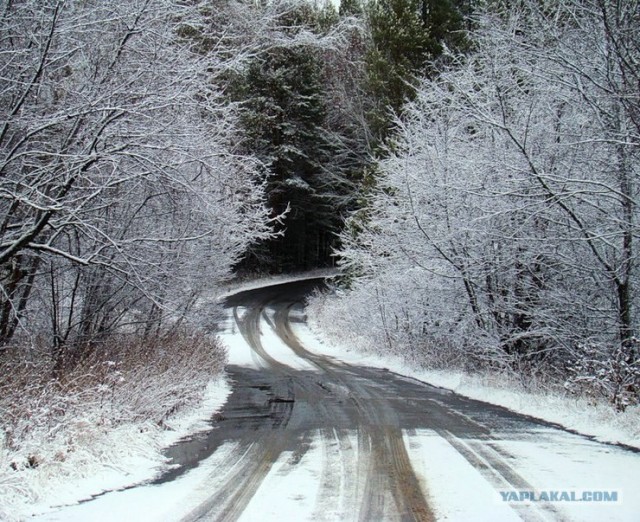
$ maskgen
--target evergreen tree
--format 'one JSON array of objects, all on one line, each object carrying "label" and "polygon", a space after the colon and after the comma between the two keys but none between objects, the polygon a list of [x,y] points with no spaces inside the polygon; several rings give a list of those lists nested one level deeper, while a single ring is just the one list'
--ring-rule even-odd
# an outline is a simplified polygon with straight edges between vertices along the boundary
[{"label": "evergreen tree", "polygon": [[339,14],[342,16],[356,16],[362,14],[363,10],[362,2],[359,0],[341,0],[339,8]]},{"label": "evergreen tree", "polygon": [[445,45],[453,50],[461,50],[467,46],[463,31],[463,19],[457,6],[446,0],[372,0],[367,10],[371,42],[371,46],[366,58],[368,74],[367,88],[372,98],[372,105],[368,114],[368,121],[374,135],[381,141],[385,141],[389,134],[393,114],[399,114],[405,101],[414,99],[417,78],[434,74]]},{"label": "evergreen tree", "polygon": [[253,248],[243,263],[246,268],[258,267],[276,271],[315,267],[329,263],[333,238],[340,225],[340,213],[336,199],[340,189],[340,180],[328,173],[327,168],[335,152],[330,133],[325,127],[327,113],[323,98],[322,64],[314,51],[304,46],[288,46],[267,50],[249,66],[242,89],[244,112],[243,120],[247,138],[245,146],[263,161],[266,169],[269,202],[275,216],[285,214],[277,226],[281,236]]}]

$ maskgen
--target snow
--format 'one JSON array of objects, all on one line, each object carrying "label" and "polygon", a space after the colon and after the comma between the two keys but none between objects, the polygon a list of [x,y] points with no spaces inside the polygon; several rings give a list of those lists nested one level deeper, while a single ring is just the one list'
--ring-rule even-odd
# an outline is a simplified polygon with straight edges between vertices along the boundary
[{"label": "snow", "polygon": [[263,315],[260,322],[261,340],[264,347],[267,348],[269,355],[279,363],[298,370],[309,371],[318,371],[318,368],[310,362],[296,355],[290,347],[285,343],[281,339],[273,328],[273,310],[266,308],[267,318]]},{"label": "snow", "polygon": [[[506,441],[492,441],[489,447],[494,446],[510,457],[502,459],[502,463],[517,462],[517,473],[539,491],[616,491],[621,494],[618,502],[589,502],[519,503],[505,502],[498,491],[512,489],[492,464],[480,455],[476,454],[486,465],[487,472],[505,484],[497,489],[475,468],[444,438],[430,430],[420,430],[412,435],[404,433],[405,444],[415,470],[422,479],[426,493],[439,519],[454,521],[519,521],[518,509],[533,510],[545,520],[563,519],[599,522],[603,520],[635,521],[640,510],[640,500],[634,495],[623,495],[635,491],[640,473],[640,459],[630,459],[628,453],[551,429],[543,429],[530,440]],[[472,445],[459,440],[457,444],[463,444],[473,453]]]},{"label": "snow", "polygon": [[[238,329],[234,318],[232,310],[227,310],[227,316],[222,326],[222,332],[218,337],[227,349],[228,364],[247,367],[255,369],[260,369],[268,366],[267,362],[261,357],[253,351]],[[237,306],[236,312],[241,319],[246,313],[246,309]]]},{"label": "snow", "polygon": [[320,278],[330,278],[340,275],[340,270],[333,268],[326,268],[309,271],[298,274],[289,274],[276,276],[272,276],[250,280],[238,283],[234,282],[228,286],[226,290],[218,296],[218,300],[220,301],[244,291],[273,286],[290,282],[301,281]]},{"label": "snow", "polygon": [[628,445],[640,449],[640,406],[630,407],[623,415],[615,411],[607,404],[590,402],[586,399],[570,398],[551,393],[536,393],[522,390],[520,385],[506,380],[501,380],[495,376],[473,376],[458,372],[426,371],[412,371],[404,365],[398,364],[404,369],[398,373],[409,374],[413,377],[433,385],[450,389],[459,394],[475,399],[502,406],[514,411],[553,423],[603,442]]},{"label": "snow", "polygon": [[[185,498],[186,492],[194,488],[202,472],[201,468],[186,480],[177,480],[178,489],[162,493],[163,489],[149,486],[132,487],[154,478],[165,465],[162,450],[186,436],[210,428],[206,421],[222,407],[231,390],[226,380],[220,379],[209,384],[202,402],[197,408],[182,412],[167,422],[167,430],[160,430],[155,426],[127,426],[109,430],[104,440],[93,442],[103,446],[104,460],[99,462],[91,460],[90,456],[78,463],[79,473],[61,475],[54,470],[42,477],[43,483],[38,485],[39,495],[33,499],[29,512],[35,514],[47,514],[43,520],[82,520],[87,520],[86,513],[91,513],[91,520],[99,520],[102,515],[107,520],[120,519],[115,515],[121,511],[129,520],[136,511],[129,504],[142,503],[141,513],[146,521],[156,515],[163,520],[175,500]],[[220,339],[227,346],[229,363],[259,369],[269,364],[252,350],[238,330],[232,311],[228,310]],[[272,313],[260,318],[262,340],[272,358],[297,369],[316,370],[311,364],[298,357],[277,336],[268,323],[273,317]],[[242,291],[293,281],[336,275],[336,270],[320,270],[295,276],[282,276],[239,284],[220,296],[219,300]],[[9,517],[20,519],[24,513],[22,509],[11,508],[18,500],[0,495],[0,518]],[[102,494],[98,499],[73,507],[69,506]],[[247,311],[239,306],[235,311],[241,319]],[[224,457],[224,452],[217,451],[213,462]],[[65,506],[60,513],[56,514],[60,506]]]},{"label": "snow", "polygon": [[[279,364],[300,370],[317,371],[316,367],[308,361],[297,356],[291,349],[277,334],[273,327],[274,309],[267,308],[260,318],[259,327],[261,344],[266,348],[270,358]],[[269,368],[270,363],[253,350],[236,326],[233,310],[227,310],[227,316],[223,333],[218,336],[226,347],[228,355],[228,364],[247,367],[255,369]],[[243,307],[236,307],[239,320],[243,318],[246,311]]]},{"label": "snow", "polygon": [[422,479],[423,487],[430,504],[439,518],[456,521],[492,522],[498,520],[502,522],[515,522],[521,520],[508,504],[498,504],[487,499],[494,499],[498,495],[495,490],[446,440],[430,430],[419,430],[413,435],[403,434],[406,448],[416,474]]},{"label": "snow", "polygon": [[586,522],[606,520],[636,521],[640,512],[640,500],[635,493],[640,475],[640,458],[630,459],[628,453],[569,434],[543,430],[538,435],[535,445],[525,441],[501,441],[498,445],[517,460],[531,482],[546,490],[607,491],[618,491],[619,501],[614,503],[598,502],[589,503],[581,502],[563,503],[561,507],[572,519]]},{"label": "snow", "polygon": [[[209,383],[202,401],[198,407],[182,412],[167,422],[167,430],[160,430],[157,426],[129,425],[116,428],[107,432],[102,440],[93,441],[94,445],[100,445],[104,454],[101,460],[95,458],[96,448],[88,448],[73,462],[79,468],[75,474],[59,474],[54,470],[42,476],[38,489],[39,496],[30,507],[30,513],[36,514],[51,513],[41,520],[66,520],[76,512],[63,508],[64,518],[56,518],[55,511],[58,507],[72,505],[108,491],[121,490],[154,478],[166,465],[162,450],[186,436],[209,428],[207,421],[224,403],[232,390],[226,380],[222,378]],[[128,497],[134,489],[101,496],[99,502],[110,501],[114,498]],[[24,515],[23,509],[7,510],[6,516],[20,520]],[[84,509],[93,509],[94,502],[79,505]],[[0,495],[0,506],[10,499],[3,499]],[[88,520],[82,516],[76,520]]]},{"label": "snow", "polygon": [[161,444],[164,448],[176,443],[179,440],[187,436],[211,429],[209,422],[212,415],[220,410],[226,401],[232,390],[230,385],[224,377],[222,377],[209,383],[206,390],[202,401],[198,407],[183,412],[165,423],[170,430],[162,432]]},{"label": "snow", "polygon": [[[403,440],[426,499],[440,521],[502,521],[519,520],[520,510],[535,510],[542,520],[554,520],[561,516],[569,520],[593,521],[605,520],[634,521],[640,511],[640,497],[634,495],[640,475],[640,459],[626,451],[551,428],[542,428],[517,439],[484,440],[460,439],[430,430],[403,431]],[[325,520],[344,519],[346,513],[357,514],[362,484],[358,483],[357,463],[359,457],[358,434],[353,430],[334,437],[325,430],[304,434],[308,441],[302,452],[283,451],[270,467],[240,516],[240,521]],[[171,482],[160,485],[142,485],[121,491],[106,493],[93,501],[43,513],[42,506],[34,508],[36,521],[136,520],[155,521],[178,520],[193,513],[234,475],[234,467],[252,457],[252,446],[243,449],[236,443],[226,443],[197,467]],[[484,398],[490,395],[479,383],[473,388],[463,375],[426,373],[409,368],[390,358],[364,355],[327,342],[301,321],[292,321],[292,327],[302,344],[308,349],[346,363],[388,368],[408,376],[467,391],[471,389]],[[520,506],[502,500],[498,491],[512,487],[500,472],[500,465],[510,469],[512,461],[519,477],[539,490],[612,490],[620,492],[623,501],[612,503],[568,503],[548,505]],[[270,357],[293,368],[309,370],[309,365],[282,342],[272,328],[273,310],[268,309],[260,319],[261,341]],[[230,363],[261,369],[269,363],[254,353],[239,331],[230,310],[222,338],[228,349]],[[207,428],[203,420],[223,403],[230,390],[225,386],[213,385],[202,408],[174,425],[173,439],[189,430]],[[120,475],[119,487],[137,483],[156,472],[159,463],[142,459],[139,469],[131,468],[128,475],[114,469],[114,477]],[[455,445],[459,445],[487,465],[482,469],[472,466]],[[96,477],[86,484],[86,491],[104,489],[105,477]],[[516,395],[521,402],[514,409],[524,410],[533,402],[525,394]],[[73,496],[71,485],[66,492],[60,489],[60,503],[70,501]],[[495,389],[495,401],[509,397],[508,391]],[[303,310],[292,309],[294,318],[305,318]],[[240,308],[235,311],[241,319],[248,311]],[[555,407],[560,412],[564,403],[558,402]],[[166,445],[168,437],[158,445]],[[139,447],[131,455],[139,455]]]},{"label": "snow", "polygon": [[260,487],[240,516],[239,522],[298,520],[311,520],[317,503],[323,464],[323,454],[321,446],[318,444],[319,436],[317,432],[308,449],[300,460],[293,452],[287,451],[283,452],[271,468]]},{"label": "snow", "polygon": [[[250,448],[242,455],[236,443],[227,443],[193,470],[172,482],[154,486],[144,486],[107,494],[91,502],[65,508],[61,511],[50,513],[34,518],[37,522],[110,522],[118,520],[142,520],[150,522],[161,522],[171,520],[179,520],[193,512],[233,475],[234,467],[228,462],[252,457]],[[336,520],[323,516],[342,505],[338,494],[345,488],[335,488],[337,497],[322,501],[319,497],[326,460],[326,448],[319,433],[312,434],[308,450],[300,457],[289,451],[283,452],[266,475],[260,487],[240,516],[240,522],[298,520]]]},{"label": "snow", "polygon": [[68,522],[84,522],[88,520],[96,522],[122,520],[142,520],[152,522],[156,521],[177,520],[195,508],[211,494],[212,488],[224,480],[225,476],[219,473],[221,466],[227,458],[235,453],[236,444],[230,443],[224,445],[212,456],[195,469],[173,481],[159,485],[148,485],[106,494],[90,502],[64,508],[60,511],[49,513],[33,518],[35,520],[45,522],[63,521]]}]

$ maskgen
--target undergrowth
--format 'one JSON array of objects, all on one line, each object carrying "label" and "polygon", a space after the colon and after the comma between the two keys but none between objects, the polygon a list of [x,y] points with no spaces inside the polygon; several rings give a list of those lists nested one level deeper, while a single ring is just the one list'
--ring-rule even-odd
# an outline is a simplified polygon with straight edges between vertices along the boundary
[{"label": "undergrowth", "polygon": [[149,340],[120,336],[96,346],[82,346],[82,355],[75,364],[58,369],[45,350],[32,347],[20,350],[14,347],[0,361],[0,520],[15,519],[29,503],[35,502],[66,477],[88,476],[101,466],[116,466],[121,455],[131,453],[131,448],[114,448],[114,440],[118,438],[130,446],[139,444],[144,452],[157,454],[157,436],[177,412],[200,401],[209,382],[223,372],[227,352],[216,340],[199,333],[183,331]]}]

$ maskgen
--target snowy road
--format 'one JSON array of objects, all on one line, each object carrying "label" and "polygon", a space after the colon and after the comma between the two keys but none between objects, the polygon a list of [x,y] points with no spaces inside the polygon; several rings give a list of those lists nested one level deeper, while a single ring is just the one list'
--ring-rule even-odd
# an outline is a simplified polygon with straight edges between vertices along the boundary
[{"label": "snowy road", "polygon": [[[227,337],[230,348],[232,392],[222,412],[214,420],[215,429],[177,445],[171,451],[174,469],[152,484],[102,496],[97,500],[50,515],[48,520],[326,520],[446,520],[450,521],[639,520],[640,504],[636,491],[640,483],[640,454],[622,448],[601,444],[494,406],[466,398],[384,370],[344,363],[337,354],[327,355],[306,328],[301,300],[319,281],[308,281],[276,285],[240,293],[227,299],[231,317]],[[554,502],[525,500],[529,494],[548,495]],[[608,494],[610,501],[572,501],[585,495],[598,498]]]}]

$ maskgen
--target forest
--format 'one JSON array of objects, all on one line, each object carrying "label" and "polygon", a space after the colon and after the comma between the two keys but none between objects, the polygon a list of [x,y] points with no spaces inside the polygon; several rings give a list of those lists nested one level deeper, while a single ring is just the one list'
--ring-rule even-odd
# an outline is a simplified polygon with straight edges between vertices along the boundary
[{"label": "forest", "polygon": [[[349,215],[337,250],[348,290],[328,306],[320,306],[321,324],[328,329],[351,332],[364,349],[397,354],[420,366],[509,375],[527,389],[547,388],[611,403],[619,411],[638,404],[640,385],[638,255],[638,177],[640,173],[640,12],[637,2],[560,0],[556,1],[490,2],[465,14],[460,5],[457,10],[468,25],[456,47],[444,38],[441,57],[412,84],[373,163],[375,182],[367,190],[364,205]],[[413,9],[416,20],[422,11]]]},{"label": "forest", "polygon": [[198,400],[211,375],[223,371],[225,353],[215,336],[219,315],[215,298],[229,279],[337,266],[343,274],[332,294],[316,298],[312,307],[327,332],[353,331],[363,350],[396,354],[422,367],[508,373],[528,387],[543,386],[609,403],[620,412],[640,402],[639,280],[640,70],[640,5],[634,0],[344,0],[338,5],[300,0],[6,0],[0,7],[0,354],[1,462],[16,451],[25,457],[13,466],[38,466],[23,442],[39,430],[46,433],[94,407],[92,422],[112,426],[147,418],[160,425],[177,409]]}]

